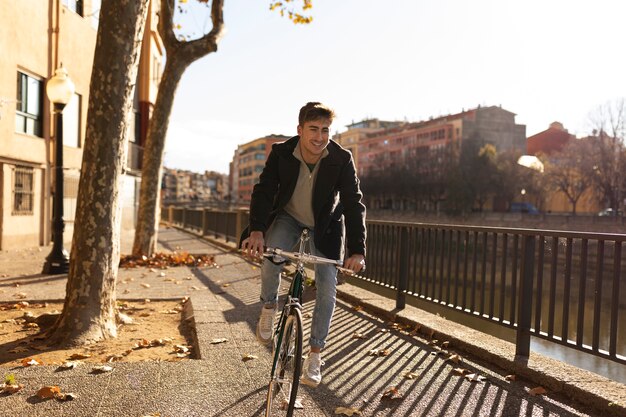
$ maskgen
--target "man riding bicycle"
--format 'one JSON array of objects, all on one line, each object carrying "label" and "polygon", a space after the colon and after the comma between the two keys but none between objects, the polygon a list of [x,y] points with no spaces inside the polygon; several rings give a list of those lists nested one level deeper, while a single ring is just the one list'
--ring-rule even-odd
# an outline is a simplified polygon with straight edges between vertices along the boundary
[{"label": "man riding bicycle", "polygon": [[[365,243],[366,239],[365,210],[354,163],[351,153],[329,138],[331,124],[335,115],[331,109],[317,102],[309,102],[300,109],[297,130],[298,135],[284,142],[273,145],[260,179],[253,189],[250,208],[250,222],[241,246],[252,256],[262,255],[265,246],[289,249],[296,244],[304,228],[310,229],[314,238],[310,240],[312,254],[341,260],[344,240],[344,218],[348,253],[344,264],[345,268],[358,272],[365,266]],[[317,386],[321,381],[321,351],[325,345],[336,301],[336,268],[332,265],[315,265],[316,299],[311,326],[310,351],[305,361],[302,382],[311,386]],[[282,266],[263,259],[261,298],[263,305],[257,327],[257,339],[265,345],[271,340]]]}]

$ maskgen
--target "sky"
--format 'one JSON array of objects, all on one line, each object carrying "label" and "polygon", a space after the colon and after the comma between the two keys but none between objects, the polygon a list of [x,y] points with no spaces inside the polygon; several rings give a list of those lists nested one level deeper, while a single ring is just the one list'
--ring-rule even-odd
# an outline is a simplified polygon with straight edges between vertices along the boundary
[{"label": "sky", "polygon": [[[313,0],[313,22],[308,25],[295,25],[269,8],[270,0],[225,0],[224,15],[226,30],[217,51],[193,63],[184,74],[175,97],[166,143],[165,166],[199,172],[210,170],[226,173],[237,145],[271,134],[295,135],[299,108],[309,101],[321,101],[334,109],[338,115],[331,128],[333,133],[345,131],[348,124],[365,119],[420,121],[481,106],[500,106],[516,114],[516,123],[526,125],[527,137],[542,131],[553,121],[560,121],[571,133],[581,136],[591,132],[590,115],[599,106],[626,96],[626,0]],[[191,36],[208,32],[211,27],[210,18],[197,11],[178,21]]]}]

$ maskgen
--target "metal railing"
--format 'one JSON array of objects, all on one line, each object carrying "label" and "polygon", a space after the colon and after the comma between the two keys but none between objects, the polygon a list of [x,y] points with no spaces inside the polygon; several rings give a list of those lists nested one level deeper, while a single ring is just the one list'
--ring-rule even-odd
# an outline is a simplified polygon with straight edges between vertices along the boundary
[{"label": "metal railing", "polygon": [[175,224],[187,229],[202,233],[203,236],[212,236],[216,238],[221,238],[229,242],[238,242],[241,234],[248,223],[249,217],[247,210],[239,210],[235,211],[210,209],[191,208],[170,206],[161,210],[161,220]]},{"label": "metal railing", "polygon": [[530,352],[530,335],[626,364],[626,302],[620,292],[625,294],[622,271],[626,270],[622,249],[626,235],[501,228],[368,221],[368,270],[366,279],[396,290],[396,302],[399,309],[404,307],[408,295],[516,329],[516,353],[525,357]]},{"label": "metal railing", "polygon": [[[483,227],[381,221],[367,221],[368,239],[368,269],[362,279],[396,291],[396,308],[403,309],[409,296],[513,329],[516,333],[516,355],[529,356],[531,335],[539,338],[621,363],[626,363],[626,281],[626,256],[622,256],[626,235],[556,231],[532,229]],[[242,211],[199,210],[172,207],[163,210],[163,220],[209,235],[235,242],[248,222],[248,212]]]}]

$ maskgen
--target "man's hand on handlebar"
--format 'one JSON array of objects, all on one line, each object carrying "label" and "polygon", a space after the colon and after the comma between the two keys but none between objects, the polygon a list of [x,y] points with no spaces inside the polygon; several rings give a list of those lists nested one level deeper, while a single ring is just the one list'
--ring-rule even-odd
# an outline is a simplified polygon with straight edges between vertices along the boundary
[{"label": "man's hand on handlebar", "polygon": [[365,259],[363,255],[359,254],[354,254],[344,261],[343,267],[350,270],[354,271],[354,273],[360,272],[365,266]]},{"label": "man's hand on handlebar", "polygon": [[242,243],[242,250],[252,257],[261,257],[264,252],[264,237],[263,232],[259,231],[252,231],[248,237]]}]

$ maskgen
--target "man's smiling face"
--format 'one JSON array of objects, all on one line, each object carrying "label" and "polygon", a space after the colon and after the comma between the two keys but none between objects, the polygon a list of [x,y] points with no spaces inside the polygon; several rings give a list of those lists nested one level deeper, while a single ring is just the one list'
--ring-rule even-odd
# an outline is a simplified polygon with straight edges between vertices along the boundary
[{"label": "man's smiling face", "polygon": [[298,126],[297,130],[300,137],[300,147],[303,159],[308,163],[316,163],[322,155],[329,142],[329,128],[332,122],[328,119],[320,119],[304,122],[304,126]]}]

